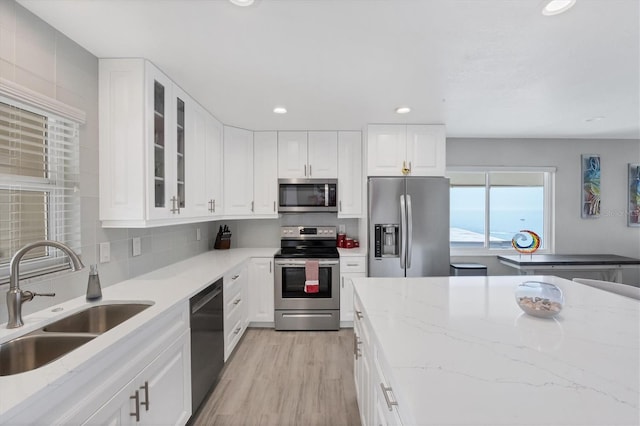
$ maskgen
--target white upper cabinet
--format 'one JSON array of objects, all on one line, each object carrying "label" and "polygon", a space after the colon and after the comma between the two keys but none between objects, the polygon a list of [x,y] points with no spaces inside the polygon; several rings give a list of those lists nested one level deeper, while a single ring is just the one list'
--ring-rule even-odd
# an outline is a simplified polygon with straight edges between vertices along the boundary
[{"label": "white upper cabinet", "polygon": [[334,179],[338,177],[338,136],[337,132],[329,131],[321,132],[308,132],[308,178],[332,178]]},{"label": "white upper cabinet", "polygon": [[207,115],[205,124],[206,128],[205,150],[206,176],[206,187],[207,209],[208,214],[213,217],[217,217],[222,215],[224,211],[223,194],[223,127],[221,123],[211,115]]},{"label": "white upper cabinet", "polygon": [[278,178],[303,178],[308,177],[307,162],[308,145],[307,140],[307,132],[278,132]]},{"label": "white upper cabinet", "polygon": [[222,212],[222,133],[220,124],[200,105],[152,64],[144,59],[101,59],[99,63],[99,129],[100,217],[103,227],[149,227],[201,221],[213,218]]},{"label": "white upper cabinet", "polygon": [[223,210],[222,195],[222,126],[217,120],[198,104],[194,102],[187,106],[187,119],[185,132],[191,136],[191,143],[186,148],[186,196],[187,212],[192,216],[210,219],[221,215]]},{"label": "white upper cabinet", "polygon": [[408,166],[412,176],[444,176],[446,167],[446,142],[445,127],[442,125],[407,125],[406,133],[407,137],[406,141]]},{"label": "white upper cabinet", "polygon": [[253,132],[243,129],[228,126],[224,126],[224,140],[223,144],[224,156],[224,207],[225,215],[248,216],[253,214],[254,203],[253,200],[253,173],[254,169],[253,158]]},{"label": "white upper cabinet", "polygon": [[400,176],[404,175],[417,176],[444,176],[446,165],[446,142],[445,127],[441,125],[369,125],[367,143],[367,176]]},{"label": "white upper cabinet", "polygon": [[179,190],[185,190],[178,185],[178,119],[176,99],[173,94],[177,89],[170,79],[150,63],[142,59],[101,59],[99,63],[99,102],[100,218],[104,227],[134,227],[157,226],[176,222],[178,211]]},{"label": "white upper cabinet", "polygon": [[277,144],[278,146],[277,132],[273,131],[265,131],[263,132],[254,132],[254,143],[253,147],[254,151],[254,184],[253,188],[254,198],[254,209],[253,213],[260,216],[269,215],[277,218],[277,200],[278,194],[277,175],[278,171]]},{"label": "white upper cabinet", "polygon": [[278,178],[337,178],[337,132],[278,132]]},{"label": "white upper cabinet", "polygon": [[358,217],[362,217],[363,193],[362,158],[362,141],[361,132],[357,131],[340,131],[338,135],[338,218]]}]

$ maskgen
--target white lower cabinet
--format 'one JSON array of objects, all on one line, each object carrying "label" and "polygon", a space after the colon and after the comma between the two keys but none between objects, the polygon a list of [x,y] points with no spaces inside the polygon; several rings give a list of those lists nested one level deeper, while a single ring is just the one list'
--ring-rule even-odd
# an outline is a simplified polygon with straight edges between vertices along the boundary
[{"label": "white lower cabinet", "polygon": [[266,323],[273,324],[274,320],[274,260],[272,256],[268,258],[251,258],[249,265],[249,320],[252,324],[259,323]]},{"label": "white lower cabinet", "polygon": [[382,356],[377,345],[366,315],[356,294],[354,298],[354,372],[357,398],[362,425],[390,426],[395,425],[403,426],[398,404],[394,394],[392,384],[388,381],[385,371],[384,362],[379,358]]},{"label": "white lower cabinet", "polygon": [[224,289],[223,288],[224,310],[224,360],[226,362],[245,331],[248,324],[249,313],[248,306],[248,268],[246,263],[241,264],[223,277]]},{"label": "white lower cabinet", "polygon": [[373,424],[382,426],[403,425],[399,415],[397,402],[391,386],[384,376],[383,369],[380,361],[378,357],[379,353],[376,350],[371,373],[373,377],[371,385],[373,394],[372,403]]},{"label": "white lower cabinet", "polygon": [[366,257],[362,256],[352,257],[344,256],[340,258],[340,320],[343,327],[354,320],[354,308],[353,287],[352,278],[366,277]]},{"label": "white lower cabinet", "polygon": [[106,424],[114,425],[139,424],[155,425],[160,424],[185,425],[191,414],[191,362],[189,324],[189,303],[185,301],[167,312],[157,316],[135,331],[110,345],[74,371],[62,382],[44,389],[38,394],[37,399],[29,408],[8,419],[3,424]]},{"label": "white lower cabinet", "polygon": [[115,396],[100,408],[83,424],[90,425],[154,425],[163,424],[172,425],[185,424],[190,416],[190,356],[188,331],[185,333],[132,380],[118,392]]},{"label": "white lower cabinet", "polygon": [[354,359],[355,357],[354,369],[356,392],[361,421],[363,425],[370,425],[373,419],[372,412],[371,358],[369,334],[366,326],[363,320],[362,310],[358,308],[358,303],[354,300],[354,309],[355,313],[354,324]]}]

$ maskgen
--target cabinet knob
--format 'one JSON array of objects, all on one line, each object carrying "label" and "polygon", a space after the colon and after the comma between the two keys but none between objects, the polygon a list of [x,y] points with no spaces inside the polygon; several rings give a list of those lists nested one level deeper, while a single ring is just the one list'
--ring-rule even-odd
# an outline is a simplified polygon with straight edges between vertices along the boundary
[{"label": "cabinet knob", "polygon": [[403,175],[408,175],[410,172],[410,166],[408,169],[406,166],[406,161],[403,161],[402,171],[401,169],[401,171]]}]

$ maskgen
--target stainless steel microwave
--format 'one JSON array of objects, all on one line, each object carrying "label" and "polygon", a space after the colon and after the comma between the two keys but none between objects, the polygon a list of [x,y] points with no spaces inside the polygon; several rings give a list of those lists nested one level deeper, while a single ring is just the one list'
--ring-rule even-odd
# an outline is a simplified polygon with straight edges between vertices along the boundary
[{"label": "stainless steel microwave", "polygon": [[279,205],[278,212],[283,213],[324,212],[338,212],[337,189],[337,179],[279,179],[278,182],[279,189],[278,194]]}]

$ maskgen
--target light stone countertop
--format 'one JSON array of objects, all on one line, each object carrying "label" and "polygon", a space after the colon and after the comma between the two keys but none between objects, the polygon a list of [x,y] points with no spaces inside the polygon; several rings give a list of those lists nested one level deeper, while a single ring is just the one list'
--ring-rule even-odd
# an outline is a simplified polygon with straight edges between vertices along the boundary
[{"label": "light stone countertop", "polygon": [[[405,425],[599,425],[640,425],[640,302],[635,300],[552,276],[491,276],[486,277],[382,278],[353,278],[354,288],[372,328],[373,340],[378,345],[387,378],[399,403],[398,408]],[[531,280],[550,282],[562,288],[565,299],[564,310],[554,319],[541,319],[525,315],[515,303],[514,290],[519,283]]]},{"label": "light stone countertop", "polygon": [[338,248],[338,251],[341,258],[344,257],[356,257],[360,256],[365,257],[367,256],[367,252],[366,247],[364,247],[360,246],[360,247],[348,249],[344,248]]},{"label": "light stone countertop", "polygon": [[[280,248],[249,248],[245,249],[213,250],[148,273],[102,289],[104,294],[101,300],[90,304],[82,296],[23,317],[25,325],[17,329],[6,329],[6,323],[0,324],[0,344],[93,305],[126,301],[130,302],[139,301],[154,302],[152,306],[118,326],[101,335],[57,360],[38,369],[15,375],[0,377],[0,424],[4,424],[20,410],[28,409],[29,404],[37,402],[37,398],[49,389],[59,386],[75,372],[90,366],[90,359],[107,349],[112,345],[180,303],[188,302],[189,298],[221,277],[230,270],[252,257],[272,257]],[[62,308],[57,313],[52,310]]]}]

